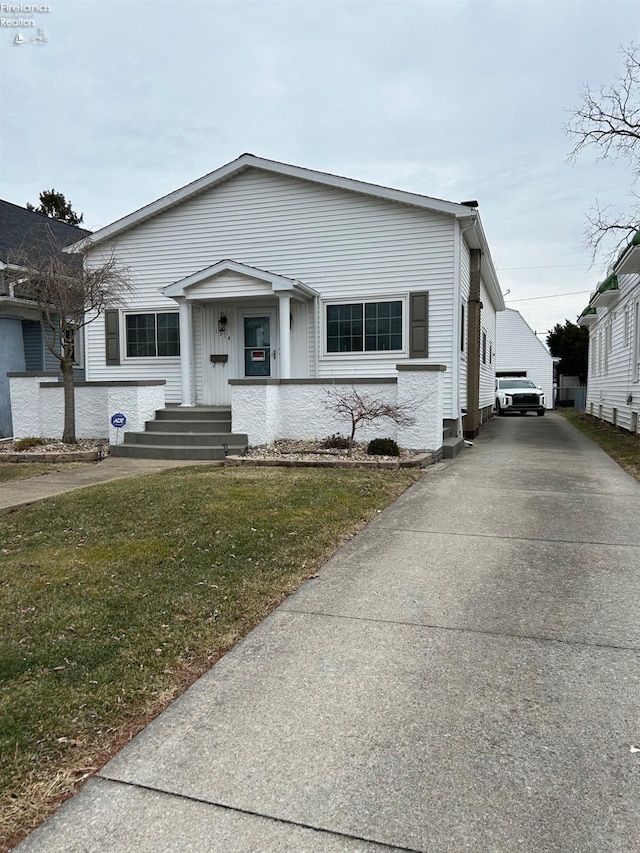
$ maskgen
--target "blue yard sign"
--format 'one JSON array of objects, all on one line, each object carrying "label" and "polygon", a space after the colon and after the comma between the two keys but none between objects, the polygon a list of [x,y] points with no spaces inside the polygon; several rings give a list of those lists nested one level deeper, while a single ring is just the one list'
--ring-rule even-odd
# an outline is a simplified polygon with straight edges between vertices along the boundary
[{"label": "blue yard sign", "polygon": [[113,427],[118,429],[124,427],[126,423],[126,416],[121,413],[117,413],[111,416],[111,423]]}]

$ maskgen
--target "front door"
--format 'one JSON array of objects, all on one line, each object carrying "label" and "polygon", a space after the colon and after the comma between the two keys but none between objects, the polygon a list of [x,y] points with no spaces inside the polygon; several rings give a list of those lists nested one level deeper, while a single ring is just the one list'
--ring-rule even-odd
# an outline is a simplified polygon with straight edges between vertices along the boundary
[{"label": "front door", "polygon": [[271,344],[271,315],[261,315],[259,316],[244,316],[244,354],[245,376],[250,377],[267,377],[271,375],[271,361],[273,352]]}]

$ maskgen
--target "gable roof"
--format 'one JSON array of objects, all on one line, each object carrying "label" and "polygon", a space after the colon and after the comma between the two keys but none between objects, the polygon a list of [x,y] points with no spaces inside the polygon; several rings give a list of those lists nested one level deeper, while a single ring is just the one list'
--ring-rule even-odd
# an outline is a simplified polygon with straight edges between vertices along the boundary
[{"label": "gable roof", "polygon": [[170,297],[184,297],[188,289],[206,280],[228,271],[237,273],[241,275],[253,278],[271,286],[273,291],[290,291],[304,299],[319,295],[314,289],[304,284],[300,281],[228,259],[224,259],[212,265],[163,288],[164,295]]},{"label": "gable roof", "polygon": [[91,234],[87,238],[70,247],[71,251],[78,249],[88,249],[123,233],[160,214],[236,176],[247,169],[255,169],[393,202],[399,203],[450,216],[460,221],[464,229],[464,239],[471,248],[482,250],[482,273],[487,283],[497,310],[504,308],[503,299],[478,211],[470,204],[457,203],[406,191],[389,188],[358,180],[258,157],[248,152],[216,170],[170,193]]},{"label": "gable roof", "polygon": [[339,176],[258,157],[246,152],[235,160],[171,193],[158,199],[92,234],[86,245],[95,245],[113,237],[175,206],[204,192],[248,169],[253,168],[272,173],[296,178],[331,187],[407,204],[457,217],[474,217],[477,213],[468,206]]},{"label": "gable roof", "polygon": [[91,234],[88,230],[60,221],[0,199],[0,261],[7,264],[10,253],[19,249],[34,231],[42,226],[47,226],[61,246],[67,246]]}]

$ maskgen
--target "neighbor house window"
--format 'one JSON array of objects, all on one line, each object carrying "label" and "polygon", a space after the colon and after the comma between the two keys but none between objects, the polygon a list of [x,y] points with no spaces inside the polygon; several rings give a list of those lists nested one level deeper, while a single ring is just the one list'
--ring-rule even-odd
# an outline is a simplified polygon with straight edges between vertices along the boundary
[{"label": "neighbor house window", "polygon": [[179,341],[179,316],[177,312],[130,314],[126,316],[126,347],[127,357],[156,357],[179,356],[180,352]]},{"label": "neighbor house window", "polygon": [[397,351],[403,349],[403,305],[401,300],[395,301],[363,302],[344,304],[328,305],[326,310],[327,330],[327,353],[374,352]]},{"label": "neighbor house window", "polygon": [[68,327],[62,331],[65,342],[70,340],[72,345],[72,358],[74,366],[82,366],[82,333],[80,328],[72,327]]},{"label": "neighbor house window", "polygon": [[482,331],[482,363],[485,364],[487,363],[487,337],[486,332]]},{"label": "neighbor house window", "polygon": [[630,343],[630,306],[626,306],[624,313],[623,338],[623,346],[628,347]]}]

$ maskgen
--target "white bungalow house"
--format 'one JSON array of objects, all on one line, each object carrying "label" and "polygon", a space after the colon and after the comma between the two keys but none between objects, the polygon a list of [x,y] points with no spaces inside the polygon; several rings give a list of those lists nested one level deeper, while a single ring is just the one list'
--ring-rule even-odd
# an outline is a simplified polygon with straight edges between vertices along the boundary
[{"label": "white bungalow house", "polygon": [[[415,404],[416,425],[402,433],[389,423],[374,427],[372,434],[396,437],[403,446],[440,451],[444,421],[462,443],[461,432],[474,436],[493,409],[495,366],[486,356],[488,340],[495,349],[496,314],[504,305],[476,202],[454,203],[243,154],[236,160],[96,232],[75,247],[86,249],[89,265],[114,252],[130,273],[134,291],[127,304],[86,326],[86,372],[88,383],[164,382],[164,401],[192,411],[180,415],[195,420],[206,407],[230,407],[234,433],[244,434],[251,445],[283,437],[323,437],[341,429],[322,402],[329,387],[360,386],[368,393]],[[128,434],[122,453],[130,442],[141,450],[148,439]],[[177,420],[176,407],[156,419]],[[147,433],[161,428],[150,423]]]},{"label": "white bungalow house", "polygon": [[640,432],[640,233],[639,230],[617,261],[608,277],[598,285],[587,306],[578,319],[578,324],[589,327],[589,351],[586,412],[592,415],[635,433]]},{"label": "white bungalow house", "polygon": [[496,377],[509,376],[526,377],[534,381],[545,393],[546,405],[548,409],[553,408],[554,402],[553,374],[554,360],[552,356],[518,311],[513,309],[506,309],[497,313],[496,368]]}]

